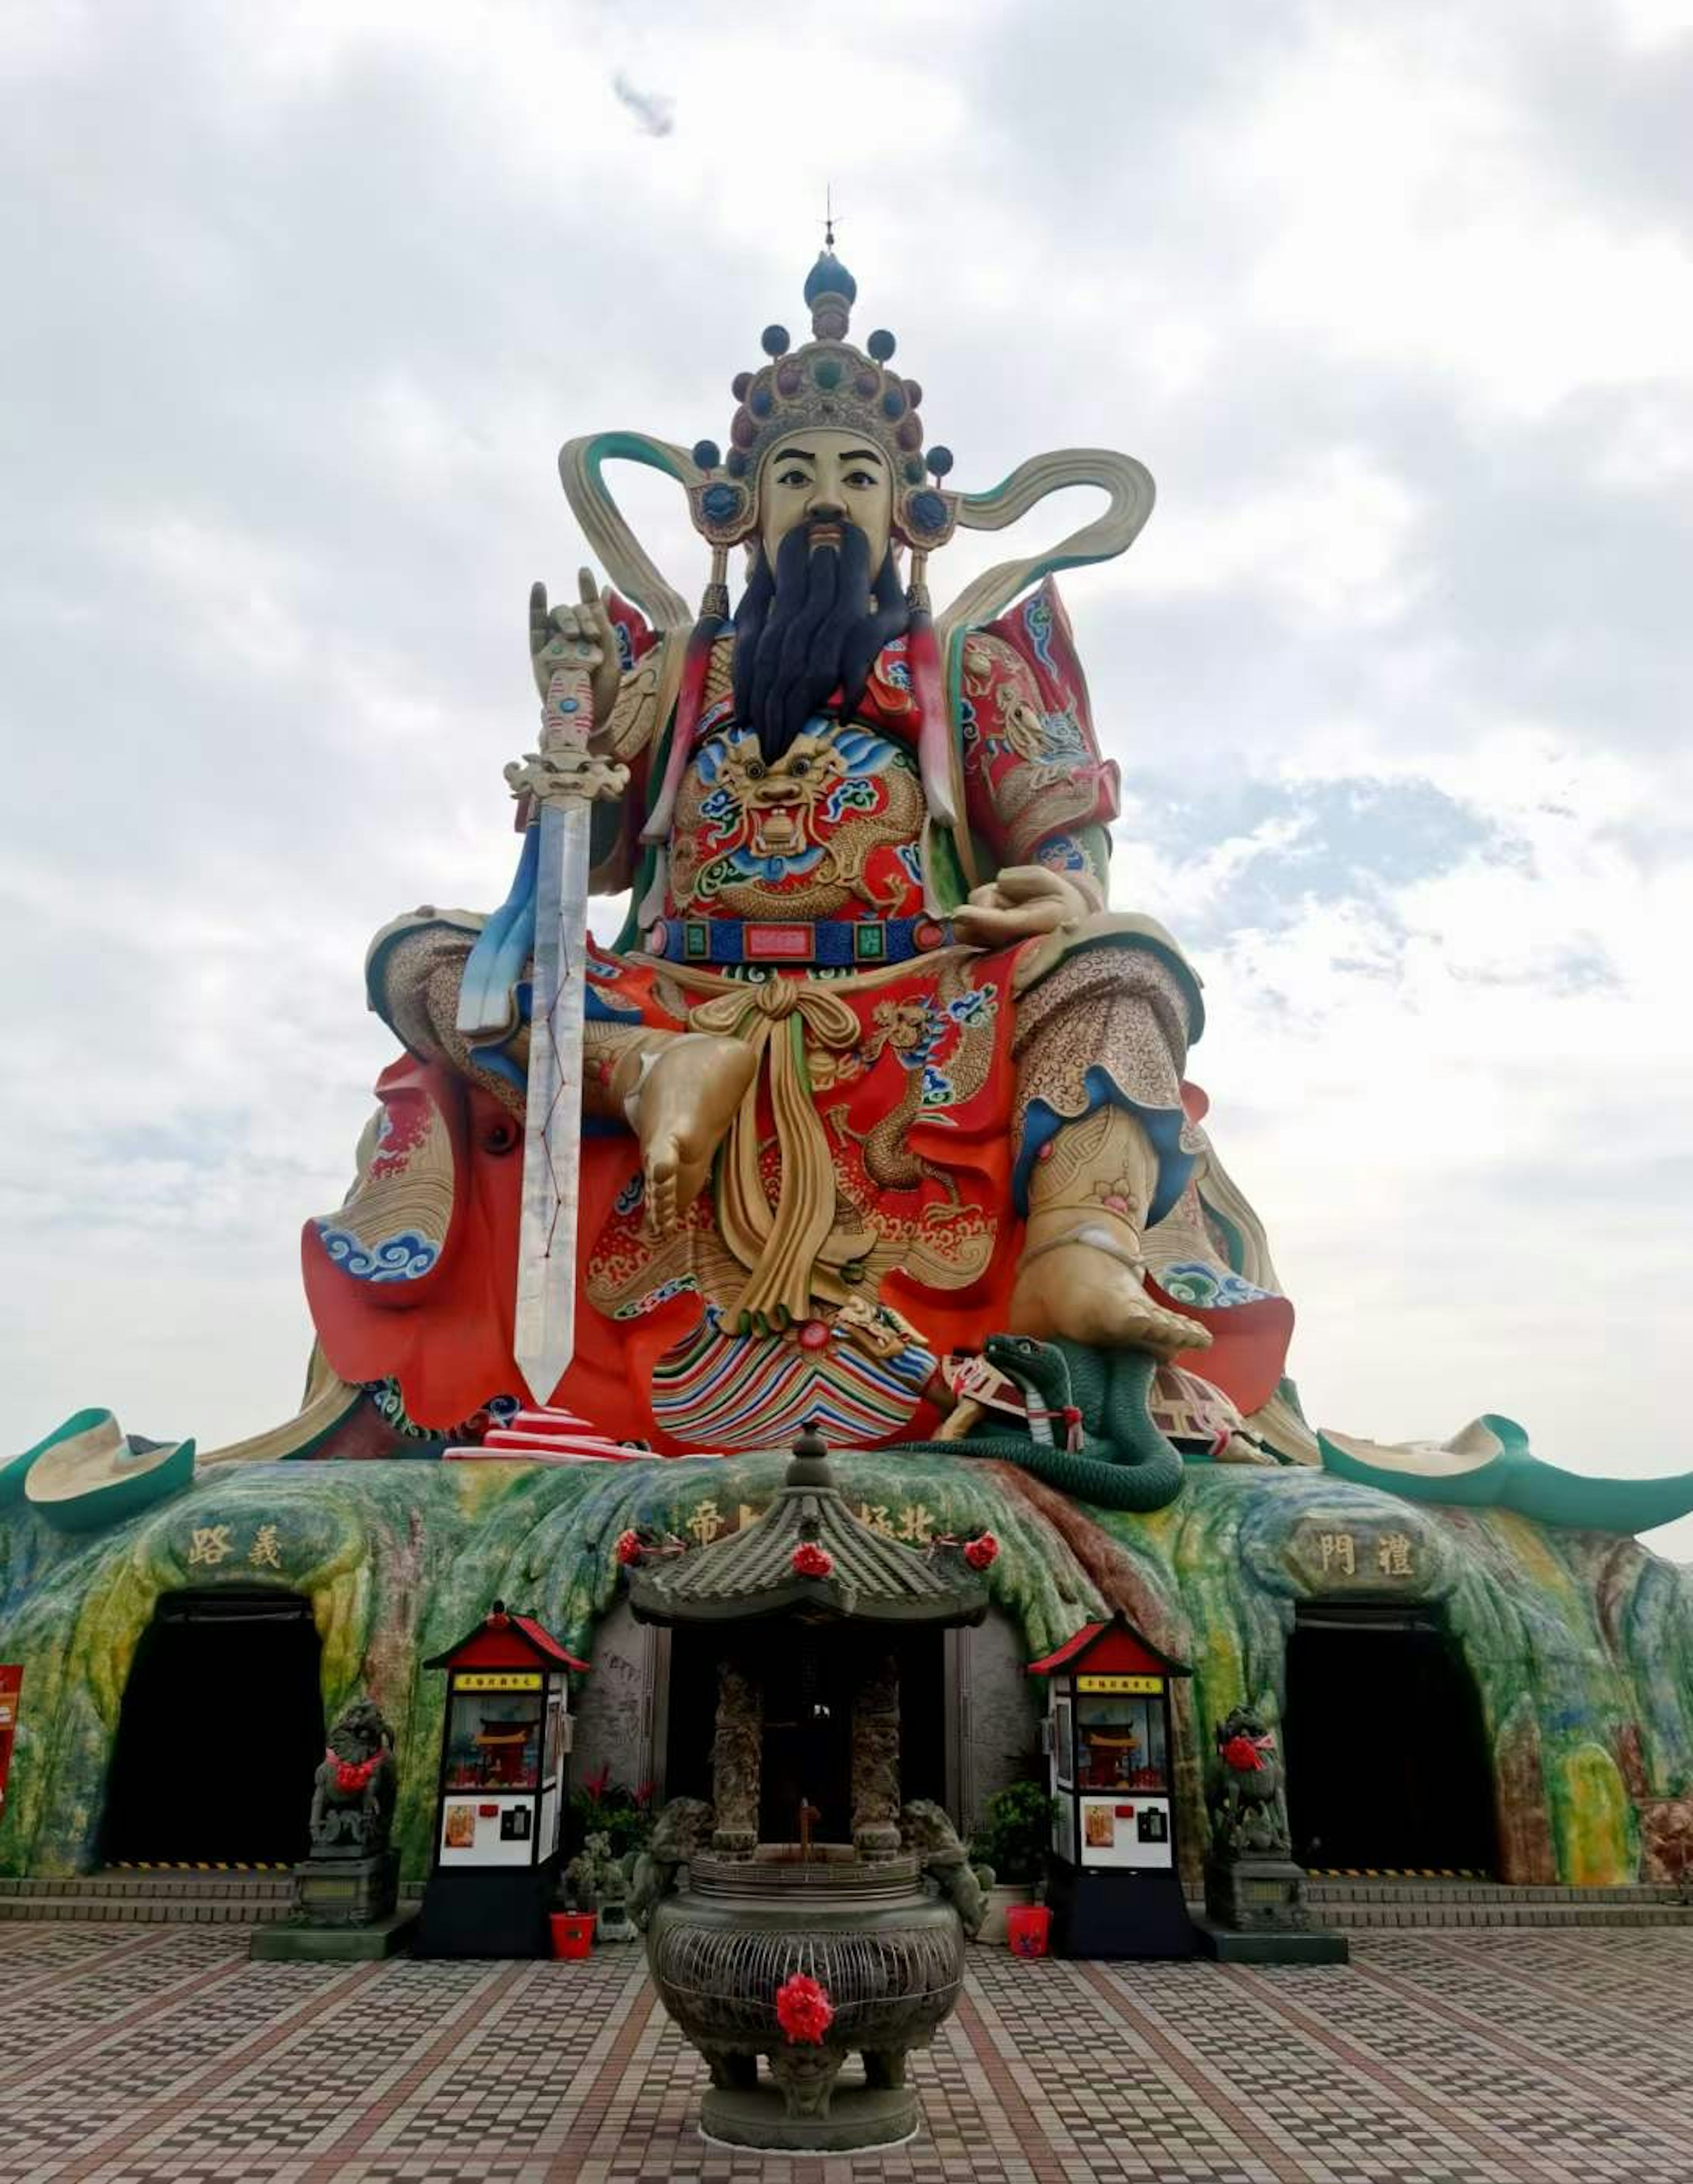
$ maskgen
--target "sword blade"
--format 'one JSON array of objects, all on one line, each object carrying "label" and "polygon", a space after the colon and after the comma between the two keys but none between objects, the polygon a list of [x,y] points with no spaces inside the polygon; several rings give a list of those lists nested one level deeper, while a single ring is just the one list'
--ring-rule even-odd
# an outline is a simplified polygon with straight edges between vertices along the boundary
[{"label": "sword blade", "polygon": [[547,1406],[574,1356],[589,850],[588,805],[547,803],[541,809],[518,1276],[515,1320],[515,1356],[532,1398]]}]

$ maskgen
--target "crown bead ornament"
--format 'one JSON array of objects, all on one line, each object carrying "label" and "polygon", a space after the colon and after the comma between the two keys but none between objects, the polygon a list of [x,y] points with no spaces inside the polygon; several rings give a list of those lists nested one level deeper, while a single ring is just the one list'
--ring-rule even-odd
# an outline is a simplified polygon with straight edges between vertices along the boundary
[{"label": "crown bead ornament", "polygon": [[848,330],[851,306],[856,297],[856,284],[851,275],[835,256],[832,248],[826,248],[820,254],[805,283],[804,299],[810,308],[814,336],[819,340],[837,341],[843,340]]},{"label": "crown bead ornament", "polygon": [[714,443],[701,441],[694,451],[696,468],[707,475],[722,466],[724,479],[702,481],[689,491],[693,521],[716,549],[749,541],[757,532],[760,464],[779,438],[810,427],[852,431],[884,451],[894,482],[892,529],[899,543],[925,554],[946,542],[956,524],[956,497],[926,482],[945,476],[953,458],[943,448],[926,461],[922,453],[922,386],[888,368],[896,347],[893,333],[877,328],[860,351],[846,339],[858,285],[829,247],[813,265],[803,287],[815,338],[794,350],[786,327],[766,326],[760,342],[768,362],[756,370],[738,373],[731,384],[737,405],[730,426],[727,458],[718,458]]}]

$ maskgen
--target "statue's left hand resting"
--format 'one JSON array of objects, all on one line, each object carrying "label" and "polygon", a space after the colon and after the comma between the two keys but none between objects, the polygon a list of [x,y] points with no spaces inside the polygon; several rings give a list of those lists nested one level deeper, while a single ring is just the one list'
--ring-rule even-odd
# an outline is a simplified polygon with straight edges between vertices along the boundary
[{"label": "statue's left hand resting", "polygon": [[1097,886],[1043,866],[1019,866],[1002,869],[992,883],[977,888],[953,916],[957,936],[970,945],[994,949],[1075,923],[1103,905]]},{"label": "statue's left hand resting", "polygon": [[602,729],[610,720],[621,683],[619,656],[606,599],[597,589],[591,571],[585,567],[578,570],[578,600],[549,608],[546,585],[537,581],[532,588],[529,605],[529,632],[532,668],[538,696],[546,702],[553,673],[560,667],[585,668],[590,674],[595,724]]}]

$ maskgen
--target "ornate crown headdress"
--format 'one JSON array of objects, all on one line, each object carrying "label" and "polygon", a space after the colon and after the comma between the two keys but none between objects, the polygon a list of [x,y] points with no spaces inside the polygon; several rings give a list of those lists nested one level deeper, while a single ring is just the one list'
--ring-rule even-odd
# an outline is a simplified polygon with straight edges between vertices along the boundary
[{"label": "ornate crown headdress", "polygon": [[[560,480],[588,547],[600,557],[611,580],[666,636],[693,629],[688,648],[716,638],[730,609],[726,579],[728,549],[756,536],[760,462],[777,435],[804,426],[860,431],[889,457],[894,481],[892,533],[911,551],[909,595],[915,612],[929,620],[924,574],[927,556],[961,527],[981,532],[1006,529],[1050,495],[1081,484],[1105,489],[1107,509],[1050,544],[998,563],[973,578],[932,622],[944,685],[925,701],[920,760],[931,814],[955,844],[958,879],[937,878],[939,833],[925,850],[925,889],[943,909],[958,901],[970,883],[972,855],[949,722],[960,699],[963,639],[1052,572],[1113,558],[1128,548],[1152,510],[1154,482],[1142,464],[1111,449],[1064,449],[1031,458],[989,492],[965,495],[944,487],[954,459],[940,446],[924,451],[919,386],[889,370],[896,343],[884,331],[871,334],[863,353],[845,341],[857,285],[833,254],[831,238],[804,284],[815,339],[794,351],[785,328],[769,326],[762,340],[768,362],[732,382],[737,404],[727,460],[710,440],[688,448],[633,431],[602,432],[570,439],[559,453]],[[657,470],[684,488],[695,526],[712,545],[710,573],[696,615],[640,544],[605,482],[605,465],[618,460]],[[662,795],[644,831],[649,839],[669,807]],[[671,653],[679,677],[683,653]]]},{"label": "ornate crown headdress", "polygon": [[826,247],[803,287],[815,338],[794,350],[786,327],[770,325],[760,337],[767,363],[736,376],[731,387],[738,406],[732,421],[727,459],[714,441],[702,440],[690,451],[700,480],[688,489],[693,521],[715,549],[727,549],[749,538],[757,530],[759,465],[777,438],[805,427],[848,430],[862,434],[887,454],[894,484],[892,525],[894,538],[922,555],[947,542],[958,521],[957,496],[939,486],[954,465],[950,449],[938,446],[924,453],[920,385],[890,369],[896,339],[884,329],[872,332],[863,352],[845,340],[857,285],[845,266]]}]

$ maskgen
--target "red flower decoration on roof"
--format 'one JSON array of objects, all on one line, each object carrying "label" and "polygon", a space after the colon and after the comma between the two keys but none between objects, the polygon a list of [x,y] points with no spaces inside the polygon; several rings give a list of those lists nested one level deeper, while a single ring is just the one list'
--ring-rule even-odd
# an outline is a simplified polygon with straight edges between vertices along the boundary
[{"label": "red flower decoration on roof", "polygon": [[643,1545],[638,1534],[632,1529],[626,1529],[618,1537],[615,1547],[615,1558],[619,1563],[626,1566],[638,1563],[643,1553]]},{"label": "red flower decoration on roof", "polygon": [[964,1545],[963,1551],[964,1560],[973,1568],[982,1572],[987,1570],[998,1557],[1000,1548],[997,1540],[991,1532],[984,1532]]},{"label": "red flower decoration on roof", "polygon": [[834,2008],[827,1991],[815,1978],[803,1973],[791,1975],[776,1992],[775,2005],[778,2023],[788,2040],[797,2044],[821,2044],[834,2015]]},{"label": "red flower decoration on roof", "polygon": [[799,1575],[819,1579],[829,1576],[833,1569],[833,1558],[826,1550],[812,1541],[804,1541],[794,1550],[791,1560],[793,1570]]}]

